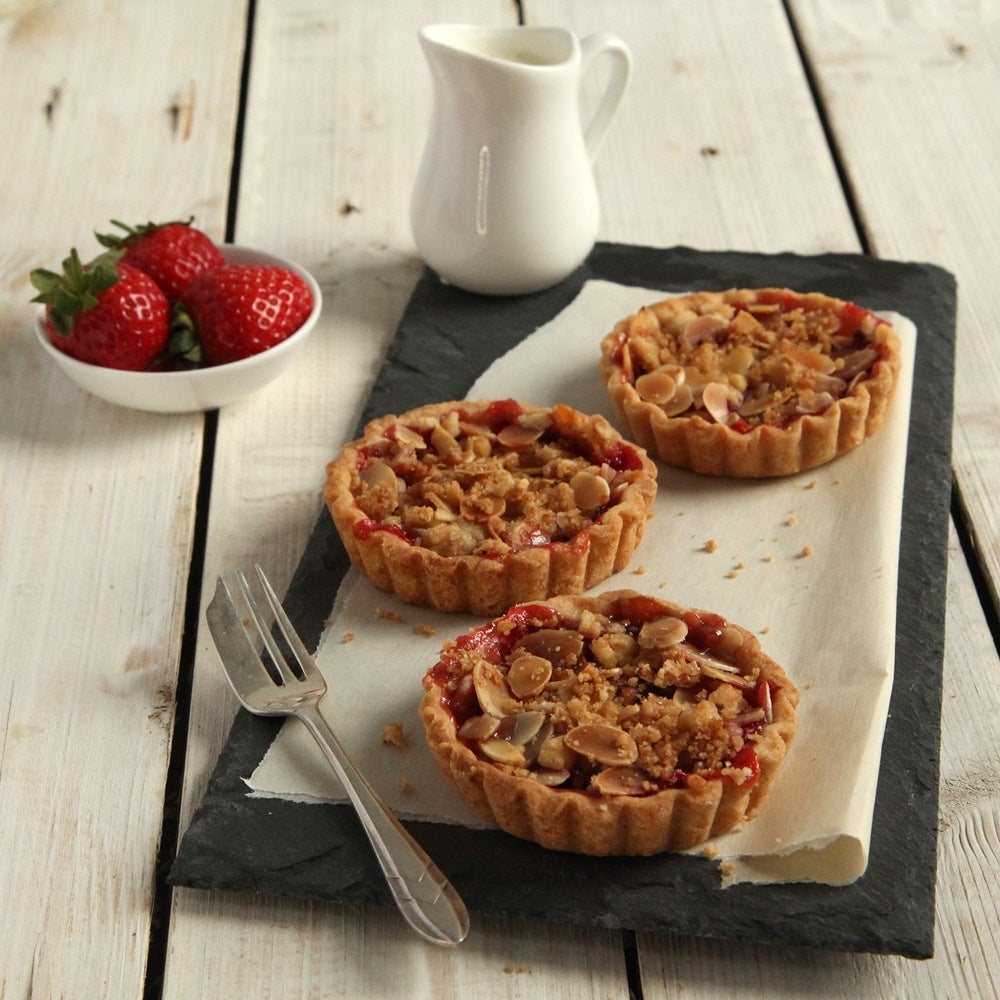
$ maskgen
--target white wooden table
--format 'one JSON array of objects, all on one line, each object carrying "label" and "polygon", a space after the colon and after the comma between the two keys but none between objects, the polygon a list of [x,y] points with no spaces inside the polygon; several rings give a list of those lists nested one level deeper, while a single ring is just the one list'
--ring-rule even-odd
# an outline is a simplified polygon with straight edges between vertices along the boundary
[{"label": "white wooden table", "polygon": [[[998,247],[1000,3],[856,0],[523,0],[185,0],[53,1],[25,11],[0,3],[0,118],[5,136],[0,168],[0,896],[0,998],[357,996],[642,998],[763,996],[988,997],[1000,990],[1000,750],[998,635],[1000,472],[1000,290],[995,277]],[[943,265],[959,277],[953,516],[945,661],[936,954],[931,961],[802,951],[505,920],[477,923],[463,948],[445,952],[415,941],[393,910],[166,887],[165,870],[201,796],[236,709],[201,624],[216,572],[260,560],[283,589],[319,512],[323,466],[350,434],[421,268],[408,227],[408,199],[430,109],[429,77],[415,40],[419,25],[442,20],[510,24],[522,21],[616,32],[634,51],[634,81],[597,164],[605,240],[707,249],[852,251]],[[216,414],[164,417],[117,409],[80,392],[52,367],[33,341],[28,270],[57,262],[71,244],[94,249],[92,233],[113,217],[137,221],[193,214],[211,235],[280,252],[306,264],[324,285],[325,311],[303,358],[275,385]]]}]

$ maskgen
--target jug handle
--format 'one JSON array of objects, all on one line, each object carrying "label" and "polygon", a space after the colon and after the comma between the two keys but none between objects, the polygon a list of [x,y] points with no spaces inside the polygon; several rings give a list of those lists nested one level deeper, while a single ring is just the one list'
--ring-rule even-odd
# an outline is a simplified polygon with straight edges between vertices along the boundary
[{"label": "jug handle", "polygon": [[595,159],[609,127],[622,99],[631,74],[632,60],[630,51],[622,40],[608,33],[594,33],[580,40],[581,60],[581,79],[599,56],[607,54],[611,57],[610,75],[603,94],[591,119],[584,129],[584,140],[586,151],[592,163]]}]

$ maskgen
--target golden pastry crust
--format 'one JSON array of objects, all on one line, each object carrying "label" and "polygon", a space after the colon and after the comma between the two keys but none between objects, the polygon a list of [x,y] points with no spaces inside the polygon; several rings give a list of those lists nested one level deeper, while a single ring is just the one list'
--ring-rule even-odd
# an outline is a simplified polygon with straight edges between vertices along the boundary
[{"label": "golden pastry crust", "polygon": [[852,303],[818,293],[800,293],[779,287],[695,293],[658,302],[619,322],[603,340],[600,370],[613,405],[634,440],[665,462],[703,474],[748,477],[788,475],[822,464],[858,446],[881,425],[897,383],[901,362],[899,338],[891,325]]},{"label": "golden pastry crust", "polygon": [[645,855],[691,848],[746,821],[758,810],[794,735],[799,692],[750,632],[717,616],[623,589],[592,597],[562,597],[512,608],[505,615],[445,645],[438,663],[426,673],[420,711],[431,752],[456,789],[485,816],[508,832],[548,848],[594,855]]},{"label": "golden pastry crust", "polygon": [[432,404],[370,422],[362,438],[347,445],[327,469],[324,497],[351,560],[378,587],[410,603],[434,606],[438,611],[496,615],[516,603],[563,593],[579,593],[625,567],[641,537],[656,491],[656,467],[641,448],[625,440],[602,416],[586,416],[564,405],[546,408],[504,400]]}]

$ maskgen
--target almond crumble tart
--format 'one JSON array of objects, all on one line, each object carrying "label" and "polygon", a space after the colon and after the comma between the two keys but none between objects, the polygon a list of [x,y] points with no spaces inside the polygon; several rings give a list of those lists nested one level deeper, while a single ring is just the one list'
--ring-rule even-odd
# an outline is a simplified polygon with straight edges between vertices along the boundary
[{"label": "almond crumble tart", "polygon": [[593,855],[644,855],[688,849],[737,826],[755,815],[796,731],[797,690],[750,632],[712,613],[690,609],[627,589],[594,596],[564,596],[514,607],[505,614],[444,645],[439,662],[426,673],[420,711],[430,749],[445,775],[468,801],[507,832],[549,848]]},{"label": "almond crumble tart", "polygon": [[656,492],[656,467],[641,448],[627,441],[602,417],[585,415],[564,405],[544,408],[509,400],[437,403],[375,420],[328,465],[324,496],[352,563],[378,587],[410,603],[431,606],[440,611],[498,615],[515,603],[583,591],[625,567],[639,542]]},{"label": "almond crumble tart", "polygon": [[901,363],[899,338],[891,325],[857,305],[818,293],[800,293],[779,287],[695,293],[658,302],[619,322],[602,341],[601,373],[615,409],[635,440],[667,463],[703,474],[754,477],[787,475],[818,466],[858,446],[880,426],[896,386]]}]

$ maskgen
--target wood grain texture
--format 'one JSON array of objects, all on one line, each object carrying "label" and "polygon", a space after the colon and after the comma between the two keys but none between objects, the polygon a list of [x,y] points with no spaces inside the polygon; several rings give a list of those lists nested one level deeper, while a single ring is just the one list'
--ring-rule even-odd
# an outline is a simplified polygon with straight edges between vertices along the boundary
[{"label": "wood grain texture", "polygon": [[1000,518],[1000,368],[995,347],[1000,308],[994,265],[1000,253],[1000,232],[996,224],[1000,178],[1000,131],[997,127],[996,95],[1000,69],[1000,4],[990,1],[946,5],[929,0],[903,4],[793,0],[792,6],[871,246],[880,256],[928,260],[954,271],[960,286],[954,462],[956,480],[988,575],[995,609],[1000,609],[1000,550],[996,533]]},{"label": "wood grain texture", "polygon": [[[0,640],[5,668],[0,674],[0,818],[0,996],[141,996],[143,987],[156,851],[159,838],[202,439],[201,416],[163,417],[117,409],[88,396],[59,374],[33,341],[28,271],[32,266],[55,266],[75,243],[86,258],[99,249],[91,233],[115,216],[134,221],[196,213],[210,230],[222,235],[243,40],[242,3],[175,3],[176,24],[165,34],[157,2],[52,4],[0,20],[0,63],[4,68],[3,120],[8,142],[0,164],[0,436]],[[190,98],[194,105],[179,122],[169,108]]]},{"label": "wood grain texture", "polygon": [[[768,252],[791,250],[803,253],[858,250],[857,238],[781,3],[708,0],[694,4],[679,0],[596,0],[583,4],[567,0],[526,0],[524,7],[527,24],[562,24],[582,34],[607,30],[620,36],[632,50],[635,69],[625,99],[596,161],[596,173],[603,210],[602,239],[667,246],[681,244],[700,249],[740,249]],[[593,86],[600,84],[598,65]]]}]

